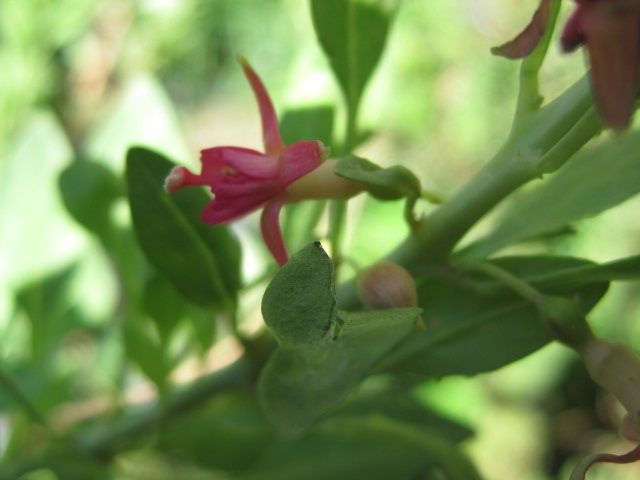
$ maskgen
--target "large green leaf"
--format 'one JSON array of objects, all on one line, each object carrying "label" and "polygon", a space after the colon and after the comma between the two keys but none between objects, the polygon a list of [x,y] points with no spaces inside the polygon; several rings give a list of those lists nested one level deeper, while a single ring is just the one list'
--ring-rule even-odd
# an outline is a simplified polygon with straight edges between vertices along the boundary
[{"label": "large green leaf", "polygon": [[621,203],[640,192],[640,132],[633,132],[617,138],[601,145],[582,150],[557,172],[545,179],[539,187],[521,196],[492,232],[486,237],[462,253],[465,257],[481,258],[508,245],[547,233],[559,230],[571,222],[596,215]]},{"label": "large green leaf", "polygon": [[381,357],[410,332],[420,313],[420,309],[414,308],[378,311],[354,314],[336,312],[333,263],[317,241],[296,253],[274,278],[264,294],[262,310],[265,321],[281,345],[269,359],[260,377],[259,390],[262,402],[270,418],[284,431],[295,434],[300,433],[328,411],[342,403],[347,396],[368,374]]},{"label": "large green leaf", "polygon": [[283,140],[285,144],[289,145],[299,141],[314,141],[318,140],[322,142],[327,146],[331,146],[332,142],[333,122],[335,113],[333,107],[329,105],[321,105],[317,106],[302,107],[294,110],[286,111],[280,123],[280,129]]},{"label": "large green leaf", "polygon": [[[417,373],[436,378],[454,374],[473,375],[502,367],[531,353],[553,339],[539,316],[538,310],[506,287],[481,275],[470,275],[454,269],[433,273],[421,278],[418,287],[419,303],[424,309],[423,317],[427,325],[427,331],[424,335],[410,337],[392,354],[388,357],[384,367]],[[587,261],[570,258],[537,256],[533,257],[511,257],[494,260],[496,265],[550,294],[576,296],[585,312],[594,306],[606,291],[608,283],[588,279],[566,285],[561,282],[553,282],[553,275],[570,275],[571,270],[590,265]]]},{"label": "large green leaf", "polygon": [[159,154],[142,148],[132,148],[127,155],[127,180],[129,197],[135,233],[144,252],[149,260],[185,298],[201,306],[212,306],[233,309],[240,282],[240,249],[237,241],[226,226],[210,226],[199,220],[200,212],[210,199],[202,189],[190,188],[168,195],[163,188],[163,181],[174,164]]},{"label": "large green leaf", "polygon": [[66,213],[59,196],[56,180],[73,156],[72,148],[61,126],[51,112],[34,115],[12,136],[12,144],[0,162],[0,260],[0,287],[20,283],[47,272],[58,270],[77,258],[80,253],[84,251],[85,237],[82,232]]},{"label": "large green leaf", "polygon": [[82,225],[90,231],[96,234],[104,242],[109,243],[115,233],[113,227],[111,215],[113,204],[118,198],[124,194],[124,190],[120,180],[104,165],[87,161],[78,161],[69,165],[60,175],[59,184],[63,201],[69,213]]},{"label": "large green leaf", "polygon": [[55,274],[42,278],[20,288],[16,294],[16,305],[26,317],[29,323],[29,328],[31,344],[31,358],[35,363],[47,361],[49,355],[53,353],[62,339],[74,328],[80,325],[80,315],[74,305],[70,295],[71,284],[75,274],[75,265]]},{"label": "large green leaf", "polygon": [[315,342],[324,337],[335,324],[336,310],[333,264],[318,241],[310,244],[299,252],[293,255],[274,278],[266,290],[262,302],[262,311],[265,322],[281,345],[297,345]]},{"label": "large green leaf", "polygon": [[162,430],[159,440],[160,447],[167,452],[177,451],[203,466],[230,471],[240,471],[250,469],[256,461],[258,457],[276,435],[272,425],[265,417],[255,396],[246,393],[230,391],[216,396],[202,408],[192,409],[170,420]]},{"label": "large green leaf", "polygon": [[383,356],[412,331],[421,310],[416,308],[406,308],[352,314],[343,312],[338,319],[344,323],[337,338],[328,335],[314,343],[278,348],[270,358],[260,377],[259,392],[269,417],[286,433],[297,434],[303,431],[330,410],[340,405],[354,388],[371,373],[373,368]]},{"label": "large green leaf", "polygon": [[418,425],[390,419],[378,414],[358,417],[339,416],[326,421],[304,438],[299,440],[282,440],[274,442],[249,472],[236,478],[240,480],[389,480],[412,480],[418,478],[440,478],[431,469],[435,466],[449,478],[456,480],[477,480],[481,478],[467,457],[440,432],[428,429]]},{"label": "large green leaf", "polygon": [[391,20],[392,10],[384,6],[382,2],[376,2],[364,0],[311,0],[311,6],[314,26],[321,45],[329,59],[334,72],[347,101],[347,105],[354,115],[367,82],[381,56],[386,40]]}]

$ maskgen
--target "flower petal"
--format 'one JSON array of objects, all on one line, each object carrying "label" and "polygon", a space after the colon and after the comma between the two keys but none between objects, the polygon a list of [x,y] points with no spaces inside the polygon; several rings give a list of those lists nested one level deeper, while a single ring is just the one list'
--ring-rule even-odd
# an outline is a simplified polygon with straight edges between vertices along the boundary
[{"label": "flower petal", "polygon": [[317,141],[305,142],[307,141],[300,141],[286,148],[282,153],[280,160],[280,177],[282,184],[285,188],[293,182],[314,170],[327,158],[329,151],[321,142]]},{"label": "flower petal", "polygon": [[583,6],[578,5],[578,6],[566,23],[561,35],[560,40],[562,50],[566,53],[572,52],[577,48],[584,43],[584,35],[582,29]]},{"label": "flower petal", "polygon": [[232,147],[225,147],[221,153],[223,163],[228,166],[238,171],[250,176],[264,179],[275,178],[278,176],[279,162],[277,157],[268,156],[261,153],[250,150]]},{"label": "flower petal", "polygon": [[505,57],[511,59],[517,59],[526,57],[534,50],[540,41],[546,30],[550,11],[550,0],[541,0],[540,6],[534,14],[530,22],[520,34],[510,41],[497,47],[491,49],[492,54]]},{"label": "flower petal", "polygon": [[239,57],[238,59],[251,86],[258,102],[262,124],[264,148],[267,155],[278,156],[285,147],[283,143],[280,135],[277,117],[272,103],[267,91],[258,75],[255,72],[244,57]]},{"label": "flower petal", "polygon": [[261,230],[265,243],[276,261],[281,266],[285,265],[289,258],[279,224],[279,213],[284,203],[284,199],[276,199],[266,204],[263,210],[261,218]]},{"label": "flower petal", "polygon": [[259,208],[269,200],[270,196],[259,196],[261,195],[245,196],[240,196],[236,197],[226,196],[218,196],[211,201],[203,210],[200,216],[201,220],[211,225],[230,222],[250,213]]},{"label": "flower petal", "polygon": [[591,66],[591,76],[595,100],[604,122],[614,128],[623,129],[628,127],[633,116],[635,93],[638,80],[638,66],[640,54],[640,14],[636,11],[612,11],[597,3],[588,3],[584,5],[583,28]]}]

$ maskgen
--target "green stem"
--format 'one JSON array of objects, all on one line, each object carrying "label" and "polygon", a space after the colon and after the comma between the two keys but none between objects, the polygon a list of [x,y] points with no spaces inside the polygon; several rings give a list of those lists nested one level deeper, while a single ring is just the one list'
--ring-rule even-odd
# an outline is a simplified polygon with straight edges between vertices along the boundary
[{"label": "green stem", "polygon": [[446,262],[454,247],[472,226],[502,200],[520,186],[563,164],[583,145],[599,131],[600,125],[592,110],[592,100],[588,80],[584,77],[552,103],[522,119],[505,144],[492,160],[487,164],[454,196],[436,210],[419,225],[414,234],[391,255],[391,259],[415,270],[434,264]]},{"label": "green stem", "polygon": [[527,282],[491,263],[479,261],[481,262],[471,262],[464,265],[465,268],[480,271],[493,278],[514,292],[533,305],[538,311],[543,322],[555,339],[568,345],[578,351],[594,336],[580,307],[576,300],[560,296],[546,295]]},{"label": "green stem", "polygon": [[561,4],[560,0],[556,0],[551,3],[549,16],[545,33],[543,37],[534,51],[522,61],[519,76],[519,90],[514,121],[514,130],[522,117],[539,109],[542,102],[542,98],[539,92],[539,84],[538,75],[549,47]]},{"label": "green stem", "polygon": [[127,416],[120,421],[112,422],[105,426],[84,433],[75,443],[80,451],[96,455],[111,455],[116,453],[123,440],[130,441],[134,438],[153,429],[166,419],[192,408],[220,393],[228,390],[250,387],[255,379],[255,372],[243,357],[224,369],[202,377],[196,380],[185,389],[176,391],[154,407],[133,416]]}]

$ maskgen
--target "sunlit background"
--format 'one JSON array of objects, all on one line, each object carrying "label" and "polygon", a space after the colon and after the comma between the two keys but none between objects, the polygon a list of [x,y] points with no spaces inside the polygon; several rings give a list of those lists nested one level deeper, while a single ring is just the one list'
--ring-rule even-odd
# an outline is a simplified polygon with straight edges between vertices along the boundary
[{"label": "sunlit background", "polygon": [[[27,346],[37,341],[29,333],[34,327],[17,295],[39,295],[42,280],[53,275],[70,275],[63,291],[56,292],[57,310],[40,315],[53,321],[73,321],[76,326],[62,345],[59,376],[77,371],[77,363],[86,361],[87,386],[73,392],[40,390],[36,394],[83,399],[82,407],[99,409],[100,400],[112,394],[118,347],[114,339],[97,340],[89,333],[99,331],[118,301],[117,281],[97,241],[72,221],[61,202],[58,175],[75,158],[95,159],[121,177],[127,148],[138,144],[160,151],[175,161],[196,167],[199,149],[226,144],[261,149],[260,123],[254,99],[235,58],[242,53],[264,79],[279,113],[304,105],[328,105],[343,110],[339,92],[314,35],[307,2],[299,0],[0,0],[0,363],[9,370],[25,369],[26,383],[38,384],[38,372],[28,368]],[[508,133],[515,102],[518,64],[490,55],[489,48],[515,36],[537,6],[537,0],[402,0],[383,59],[366,93],[360,121],[373,132],[357,153],[382,165],[403,164],[415,170],[426,189],[446,199],[491,157]],[[610,398],[595,389],[575,356],[556,344],[502,370],[472,379],[454,377],[420,387],[423,401],[476,430],[468,448],[488,480],[567,478],[577,451],[623,451],[629,447],[615,434],[621,412]],[[640,244],[639,199],[633,199],[601,216],[575,225],[577,232],[540,245],[523,247],[524,251],[559,253],[605,261],[636,253]],[[401,203],[357,199],[350,204],[347,242],[348,274],[388,252],[406,234]],[[589,317],[599,335],[625,341],[640,350],[640,293],[637,285],[616,285]],[[542,92],[551,99],[584,73],[583,54],[561,55],[555,43],[542,73]],[[259,239],[256,216],[250,216],[234,226],[247,249],[245,270],[249,282],[269,259]],[[162,478],[149,458],[141,474],[139,463],[123,460],[117,479]],[[0,416],[0,463],[11,433],[5,417]],[[615,479],[637,478],[640,466],[615,467]],[[248,319],[257,315],[259,291],[244,304]],[[595,467],[589,479],[612,478],[610,467]],[[121,223],[129,222],[125,202],[113,214]],[[0,410],[11,411],[10,400],[0,388]],[[133,376],[132,389],[146,384],[142,376]],[[225,349],[211,360],[223,365]],[[424,211],[434,208],[426,203],[418,208]],[[341,137],[339,121],[333,135]],[[50,479],[44,474],[29,479]],[[478,230],[490,226],[490,218]]]}]

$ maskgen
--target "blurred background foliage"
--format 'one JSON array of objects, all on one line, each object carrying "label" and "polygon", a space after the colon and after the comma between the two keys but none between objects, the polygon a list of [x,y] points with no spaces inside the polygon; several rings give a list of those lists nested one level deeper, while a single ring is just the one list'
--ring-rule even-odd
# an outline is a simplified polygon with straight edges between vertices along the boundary
[{"label": "blurred background foliage", "polygon": [[[343,110],[337,88],[315,39],[306,1],[295,0],[0,0],[0,343],[0,368],[18,381],[20,391],[60,429],[105,410],[111,401],[139,403],[169,378],[184,380],[228,362],[238,350],[223,330],[216,337],[211,315],[201,311],[189,325],[169,325],[156,318],[138,332],[122,333],[122,321],[145,306],[123,304],[123,288],[146,288],[163,298],[173,292],[154,278],[132,239],[122,180],[125,154],[131,145],[143,145],[195,167],[200,149],[221,144],[260,148],[260,129],[254,101],[235,59],[243,53],[266,82],[280,114],[305,105],[328,105]],[[365,95],[360,121],[374,133],[356,152],[382,165],[403,164],[415,170],[427,189],[446,198],[484,163],[507,136],[515,101],[518,64],[490,56],[489,48],[512,37],[527,20],[538,1],[493,0],[401,1],[385,55]],[[614,432],[619,414],[608,397],[595,390],[576,358],[555,344],[505,369],[473,379],[451,378],[418,387],[423,401],[477,431],[468,447],[488,479],[549,479],[565,476],[576,451],[622,449]],[[636,198],[597,218],[577,224],[574,232],[547,242],[523,246],[519,251],[569,254],[604,262],[637,252],[640,241]],[[346,250],[351,264],[362,266],[384,254],[406,235],[401,204],[359,198],[351,203]],[[637,285],[617,285],[591,316],[597,332],[640,348],[639,294]],[[114,245],[106,246],[68,213],[62,193],[65,169],[78,159],[91,160],[105,168],[98,186],[67,179],[66,194],[86,198],[86,218],[107,215],[115,226]],[[177,466],[151,449],[121,456],[113,479],[210,478],[194,465]],[[8,392],[11,381],[5,378],[0,389],[0,461],[21,455],[16,446],[38,447],[41,439],[29,429]],[[553,47],[543,71],[542,92],[551,99],[584,73],[582,55],[562,56]],[[268,260],[258,238],[255,216],[233,226],[243,243],[245,282],[257,280]],[[248,293],[239,308],[252,328],[264,284]],[[111,199],[105,212],[90,200],[96,189]],[[638,467],[617,468],[616,478],[636,478]],[[589,475],[593,480],[608,478],[598,467]],[[43,470],[28,479],[57,478]],[[491,227],[491,217],[476,228],[480,233]],[[184,347],[196,338],[197,353]],[[237,414],[255,415],[248,407]],[[163,336],[163,329],[182,333]],[[340,138],[340,122],[332,134]]]}]

